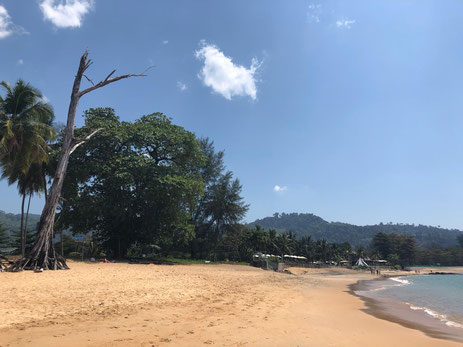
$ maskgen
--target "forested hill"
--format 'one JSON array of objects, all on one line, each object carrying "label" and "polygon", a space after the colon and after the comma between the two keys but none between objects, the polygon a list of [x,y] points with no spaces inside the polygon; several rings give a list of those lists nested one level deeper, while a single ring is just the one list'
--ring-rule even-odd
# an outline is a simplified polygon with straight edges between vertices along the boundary
[{"label": "forested hill", "polygon": [[[16,231],[20,229],[20,225],[21,215],[19,214],[5,213],[6,212],[0,210],[0,224],[9,231],[13,231],[12,230]],[[28,221],[28,229],[37,224],[40,218],[40,215],[34,214],[29,214]]]},{"label": "forested hill", "polygon": [[252,227],[258,225],[265,229],[275,229],[280,232],[287,231],[293,232],[298,238],[304,236],[310,235],[313,239],[325,239],[329,242],[348,242],[355,246],[368,246],[370,243],[374,234],[379,232],[390,233],[394,232],[399,234],[414,235],[418,245],[424,248],[441,247],[447,247],[457,245],[457,236],[463,234],[462,231],[454,229],[445,229],[437,227],[418,225],[382,223],[376,225],[360,226],[337,222],[328,222],[317,216],[312,214],[292,213],[288,214],[284,213],[280,214],[276,213],[271,217],[256,220],[248,225]]}]

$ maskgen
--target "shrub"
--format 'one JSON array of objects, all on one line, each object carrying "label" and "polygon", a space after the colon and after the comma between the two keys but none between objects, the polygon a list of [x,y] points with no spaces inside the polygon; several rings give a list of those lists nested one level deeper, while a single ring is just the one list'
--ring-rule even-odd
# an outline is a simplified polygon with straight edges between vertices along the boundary
[{"label": "shrub", "polygon": [[68,255],[69,258],[74,259],[80,259],[81,257],[81,253],[79,252],[70,252]]}]

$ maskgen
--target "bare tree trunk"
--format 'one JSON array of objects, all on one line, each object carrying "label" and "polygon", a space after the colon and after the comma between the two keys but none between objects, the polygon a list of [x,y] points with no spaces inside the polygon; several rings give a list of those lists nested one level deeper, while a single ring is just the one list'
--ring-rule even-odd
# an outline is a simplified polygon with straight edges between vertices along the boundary
[{"label": "bare tree trunk", "polygon": [[30,207],[31,197],[32,197],[32,193],[30,194],[29,195],[28,204],[26,213],[24,229],[24,241],[25,239],[24,246],[24,250],[27,243],[27,233],[28,219]]},{"label": "bare tree trunk", "polygon": [[47,200],[48,196],[47,186],[46,177],[45,171],[42,168],[43,176],[43,185],[45,198],[45,202]]},{"label": "bare tree trunk", "polygon": [[20,231],[21,255],[24,256],[25,256],[25,241],[24,222],[24,207],[26,195],[24,193],[23,195],[21,209],[21,218]]},{"label": "bare tree trunk", "polygon": [[[60,197],[69,161],[70,155],[75,148],[90,139],[98,130],[92,133],[84,139],[74,139],[74,130],[77,107],[80,99],[83,95],[117,81],[131,77],[138,76],[146,76],[143,74],[133,74],[111,77],[115,73],[115,69],[103,80],[95,85],[85,74],[85,72],[91,64],[91,60],[87,60],[88,54],[86,50],[81,58],[77,73],[74,80],[68,112],[67,124],[59,158],[53,181],[42,212],[40,220],[37,235],[34,244],[30,253],[19,260],[15,264],[9,268],[10,271],[33,270],[40,268],[47,270],[68,269],[65,258],[55,252],[54,246],[52,242],[53,232],[56,210]],[[82,91],[80,89],[82,77],[84,77],[92,83],[92,86]]]}]

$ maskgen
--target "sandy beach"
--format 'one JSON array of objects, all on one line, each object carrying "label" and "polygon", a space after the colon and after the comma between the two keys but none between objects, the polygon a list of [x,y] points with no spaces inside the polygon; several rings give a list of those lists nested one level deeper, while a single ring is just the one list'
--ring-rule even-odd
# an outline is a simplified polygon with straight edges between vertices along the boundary
[{"label": "sandy beach", "polygon": [[292,269],[293,275],[276,273],[246,266],[230,265],[190,265],[90,264],[70,262],[71,271],[49,271],[42,273],[0,273],[0,290],[2,297],[0,304],[0,346],[190,346],[207,345],[232,346],[461,346],[455,342],[429,337],[419,330],[407,328],[396,323],[376,318],[363,311],[366,307],[363,301],[349,293],[348,286],[360,280],[374,278],[370,274],[344,269]]}]

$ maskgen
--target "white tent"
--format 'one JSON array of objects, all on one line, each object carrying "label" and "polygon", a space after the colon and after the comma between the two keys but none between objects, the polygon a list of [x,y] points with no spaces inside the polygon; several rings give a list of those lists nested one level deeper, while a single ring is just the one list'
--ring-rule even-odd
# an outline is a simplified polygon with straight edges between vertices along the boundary
[{"label": "white tent", "polygon": [[360,257],[357,261],[355,265],[356,266],[368,266],[368,264],[363,260],[364,259]]}]

